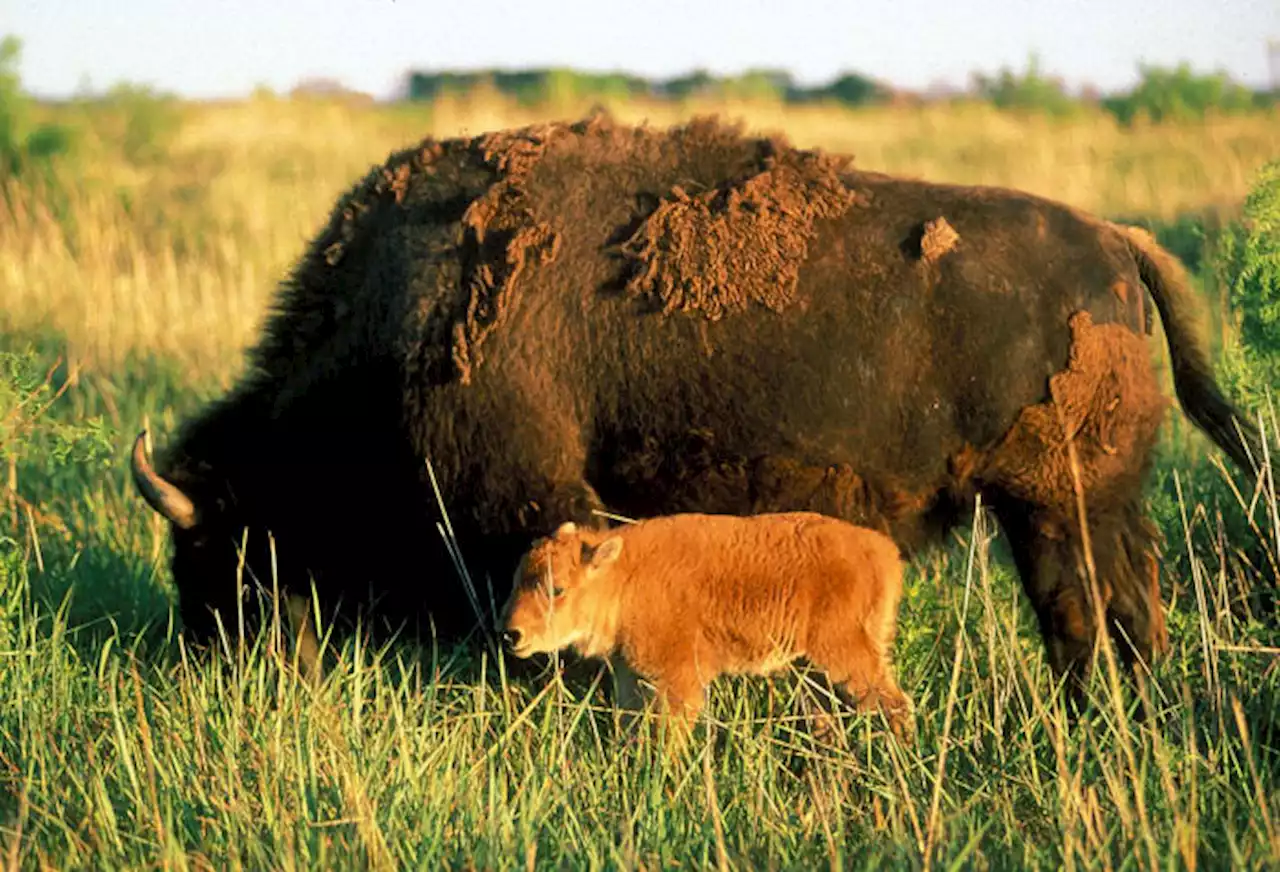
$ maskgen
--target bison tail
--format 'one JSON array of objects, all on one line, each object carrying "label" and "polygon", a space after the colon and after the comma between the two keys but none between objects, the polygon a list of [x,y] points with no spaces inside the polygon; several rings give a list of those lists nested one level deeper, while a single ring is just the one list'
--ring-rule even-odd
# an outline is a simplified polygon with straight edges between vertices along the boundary
[{"label": "bison tail", "polygon": [[1241,470],[1256,475],[1261,468],[1264,456],[1257,428],[1224,397],[1215,380],[1207,351],[1195,328],[1196,301],[1183,266],[1142,228],[1115,225],[1124,237],[1138,267],[1141,279],[1149,291],[1159,312],[1168,343],[1176,392],[1183,410]]}]

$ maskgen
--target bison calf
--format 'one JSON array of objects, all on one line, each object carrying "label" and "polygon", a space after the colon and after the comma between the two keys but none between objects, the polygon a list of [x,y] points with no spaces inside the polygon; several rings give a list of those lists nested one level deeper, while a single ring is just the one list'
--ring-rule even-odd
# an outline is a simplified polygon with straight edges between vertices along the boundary
[{"label": "bison calf", "polygon": [[691,727],[703,705],[706,685],[723,673],[768,675],[802,656],[823,671],[841,700],[864,711],[880,706],[897,736],[910,733],[910,701],[896,683],[889,658],[902,586],[902,563],[896,543],[880,533],[815,513],[799,512],[748,516],[685,514],[660,517],[612,530],[586,530],[565,522],[551,537],[537,541],[520,562],[501,624],[509,648],[520,659],[573,646],[583,657],[610,657],[618,674],[619,704],[635,708],[637,675],[653,682],[665,712],[684,716],[683,727]]}]

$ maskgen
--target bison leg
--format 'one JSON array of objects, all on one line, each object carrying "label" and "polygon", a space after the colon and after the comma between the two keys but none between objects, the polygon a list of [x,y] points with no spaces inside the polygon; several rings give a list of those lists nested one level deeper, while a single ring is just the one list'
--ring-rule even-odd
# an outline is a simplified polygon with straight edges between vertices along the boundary
[{"label": "bison leg", "polygon": [[[997,504],[996,513],[1005,532],[1026,592],[1035,611],[1054,674],[1067,679],[1070,702],[1077,707],[1083,703],[1097,640],[1097,615],[1102,614],[1125,666],[1132,668],[1138,659],[1147,662],[1168,644],[1160,602],[1153,548],[1153,529],[1135,505],[1087,517],[1087,530],[1093,569],[1091,577],[1081,525],[1023,504]],[[1101,602],[1092,600],[1095,589]]]},{"label": "bison leg", "polygon": [[1168,637],[1159,588],[1159,570],[1154,545],[1157,535],[1156,528],[1136,504],[1130,503],[1112,520],[1098,529],[1106,538],[1096,538],[1092,545],[1096,563],[1109,575],[1112,595],[1107,614],[1110,631],[1125,665],[1132,669],[1140,661],[1147,664],[1168,650]]},{"label": "bison leg", "polygon": [[629,728],[643,712],[646,702],[644,694],[639,682],[639,677],[624,657],[619,654],[613,654],[608,661],[613,679],[614,726],[620,736],[623,728]]},{"label": "bison leg", "polygon": [[318,638],[315,630],[310,606],[311,600],[294,594],[288,594],[286,603],[290,623],[294,634],[299,670],[303,678],[314,684],[319,683],[323,677]]},{"label": "bison leg", "polygon": [[1046,512],[1019,502],[995,503],[995,512],[1008,539],[1011,552],[1025,591],[1036,615],[1051,667],[1056,675],[1066,679],[1070,702],[1077,704],[1084,703],[1084,690],[1090,668],[1095,636],[1094,611],[1090,604],[1087,578],[1078,534],[1072,534],[1070,522],[1052,517]]},{"label": "bison leg", "polygon": [[[894,579],[893,596],[883,589],[877,592],[870,604],[861,599],[845,598],[851,607],[827,609],[812,625],[805,653],[807,659],[822,671],[838,698],[847,706],[861,712],[882,711],[888,721],[891,731],[902,740],[912,732],[910,700],[897,684],[890,656],[896,628],[897,606],[896,589],[901,580]],[[845,589],[857,590],[868,582],[853,575],[843,580]]]},{"label": "bison leg", "polygon": [[1072,703],[1082,703],[1098,635],[1104,625],[1121,640],[1120,651],[1126,662],[1149,656],[1163,641],[1158,594],[1153,588],[1152,527],[1144,520],[1139,504],[1142,482],[1167,402],[1155,378],[1145,337],[1120,323],[1095,323],[1090,312],[1082,310],[1069,317],[1071,344],[1066,367],[1049,377],[1047,401],[1024,408],[978,471],[983,496],[994,509],[1008,537],[1026,591],[1034,606],[1053,669],[1067,679]]},{"label": "bison leg", "polygon": [[[842,675],[838,667],[824,667],[816,661],[810,661],[821,670],[819,684],[830,691],[841,704],[851,710],[867,714],[879,711],[885,716],[891,733],[904,743],[914,742],[915,726],[910,697],[897,685],[892,669],[887,660],[882,666],[869,670],[870,675],[857,674],[837,679],[833,675]],[[835,733],[834,709],[830,708],[825,700],[820,699],[816,708],[809,716],[815,738],[828,741]]]}]

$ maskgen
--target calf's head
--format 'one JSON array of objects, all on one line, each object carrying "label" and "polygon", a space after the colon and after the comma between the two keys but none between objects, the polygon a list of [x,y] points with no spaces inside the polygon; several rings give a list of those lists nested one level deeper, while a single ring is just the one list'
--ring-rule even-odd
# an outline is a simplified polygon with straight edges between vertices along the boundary
[{"label": "calf's head", "polygon": [[601,589],[601,581],[622,552],[623,540],[606,532],[579,531],[572,522],[566,522],[550,537],[539,539],[523,557],[515,573],[512,594],[502,616],[500,629],[510,650],[519,658],[559,650],[582,640],[589,635],[601,609],[608,606],[608,593]]}]

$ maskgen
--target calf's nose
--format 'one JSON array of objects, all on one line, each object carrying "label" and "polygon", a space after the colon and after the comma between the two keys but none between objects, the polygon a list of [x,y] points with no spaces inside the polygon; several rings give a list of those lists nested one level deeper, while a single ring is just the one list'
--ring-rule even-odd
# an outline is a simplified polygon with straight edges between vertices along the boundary
[{"label": "calf's nose", "polygon": [[520,640],[521,632],[517,629],[507,629],[502,634],[503,640],[508,650],[514,650]]}]

